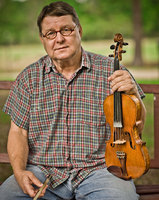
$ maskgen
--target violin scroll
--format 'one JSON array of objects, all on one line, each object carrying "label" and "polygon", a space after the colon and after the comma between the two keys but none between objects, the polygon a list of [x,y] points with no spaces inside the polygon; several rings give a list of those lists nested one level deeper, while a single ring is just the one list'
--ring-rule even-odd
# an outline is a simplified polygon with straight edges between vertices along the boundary
[{"label": "violin scroll", "polygon": [[115,58],[113,59],[118,58],[119,61],[123,60],[122,59],[122,53],[126,53],[126,52],[125,50],[122,50],[124,44],[124,46],[128,45],[128,43],[123,41],[123,37],[122,34],[118,33],[116,35],[115,33],[114,39],[114,43],[115,41],[116,45],[111,45],[110,48],[111,50],[115,50],[114,52],[114,56],[113,54],[108,56],[110,57],[114,57]]}]

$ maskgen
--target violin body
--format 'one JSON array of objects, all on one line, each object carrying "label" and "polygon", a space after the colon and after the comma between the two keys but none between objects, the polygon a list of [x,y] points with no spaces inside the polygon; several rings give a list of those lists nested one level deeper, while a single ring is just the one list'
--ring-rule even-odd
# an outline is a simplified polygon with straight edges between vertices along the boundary
[{"label": "violin body", "polygon": [[144,142],[140,138],[137,131],[136,122],[140,119],[141,111],[141,107],[140,103],[138,99],[135,95],[127,95],[122,92],[122,97],[123,127],[115,131],[121,131],[115,134],[121,135],[117,142],[114,142],[114,125],[113,127],[114,117],[113,113],[114,107],[114,95],[111,95],[106,98],[104,102],[104,111],[106,118],[106,123],[110,125],[111,133],[110,140],[106,142],[105,160],[109,171],[115,175],[119,177],[124,179],[137,178],[147,172],[149,168],[150,162],[148,151]]},{"label": "violin body", "polygon": [[[109,125],[111,133],[109,141],[106,141],[105,159],[108,171],[121,178],[127,180],[132,178],[133,179],[139,177],[148,171],[150,164],[150,160],[147,148],[146,147],[146,143],[142,141],[138,133],[137,125],[136,127],[137,122],[141,121],[141,111],[142,109],[140,101],[135,95],[129,95],[122,92],[115,91],[114,94],[108,96],[104,101],[103,107],[106,119],[106,124]],[[121,53],[127,52],[122,50],[122,46],[128,43],[123,42],[123,38],[121,34],[115,34],[114,41],[118,44],[111,46],[111,49],[115,49],[113,57],[114,57],[114,71],[121,69],[118,61],[122,59]]]}]

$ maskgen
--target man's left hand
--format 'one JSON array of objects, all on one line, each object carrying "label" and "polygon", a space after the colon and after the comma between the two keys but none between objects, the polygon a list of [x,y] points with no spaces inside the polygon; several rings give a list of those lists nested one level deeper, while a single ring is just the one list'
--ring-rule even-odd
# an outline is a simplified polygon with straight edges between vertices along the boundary
[{"label": "man's left hand", "polygon": [[114,72],[108,79],[111,83],[111,87],[113,94],[115,91],[124,92],[127,94],[133,94],[137,95],[138,92],[137,89],[136,85],[134,81],[128,71],[122,70],[118,70]]}]

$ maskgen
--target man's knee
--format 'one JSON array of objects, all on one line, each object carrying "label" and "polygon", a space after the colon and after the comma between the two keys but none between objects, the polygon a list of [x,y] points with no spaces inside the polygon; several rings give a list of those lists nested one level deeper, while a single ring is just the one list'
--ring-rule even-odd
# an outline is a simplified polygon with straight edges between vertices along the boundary
[{"label": "man's knee", "polygon": [[0,197],[4,200],[10,200],[10,199],[14,200],[18,199],[18,195],[20,199],[20,195],[22,198],[22,195],[25,195],[22,190],[19,186],[14,176],[14,175],[10,176],[0,187]]}]

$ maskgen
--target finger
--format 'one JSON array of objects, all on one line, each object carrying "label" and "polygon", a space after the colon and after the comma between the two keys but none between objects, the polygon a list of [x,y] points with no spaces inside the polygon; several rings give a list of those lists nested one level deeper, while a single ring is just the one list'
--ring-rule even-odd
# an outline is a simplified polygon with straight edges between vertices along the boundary
[{"label": "finger", "polygon": [[36,193],[36,189],[32,186],[31,180],[30,182],[29,177],[27,181],[26,179],[24,182],[24,191],[23,189],[24,193],[25,193],[29,195],[30,197],[34,197]]},{"label": "finger", "polygon": [[47,184],[42,191],[39,197],[41,197],[45,195],[46,190],[48,186]]},{"label": "finger", "polygon": [[111,84],[111,87],[113,91],[122,91],[127,93],[128,94],[135,94],[137,92],[136,85],[132,79],[132,78],[123,79],[122,77],[117,77],[119,78],[114,79]]},{"label": "finger", "polygon": [[133,87],[132,83],[130,83],[130,82],[126,80],[122,80],[122,81],[115,83],[117,84],[112,84],[111,87],[112,91],[116,92],[114,91],[120,91],[121,92],[122,91],[127,93],[131,93],[129,92],[133,89],[134,85]]},{"label": "finger", "polygon": [[111,86],[115,85],[116,84],[121,82],[121,81],[125,82],[124,81],[128,83],[130,82],[131,84],[132,80],[132,77],[128,74],[129,73],[122,70],[119,71],[121,72],[115,73],[115,72],[107,79],[111,82]]},{"label": "finger", "polygon": [[[115,72],[114,71],[112,75],[108,77],[108,79],[110,81],[114,80],[116,78],[120,76],[123,76],[124,75],[125,76],[128,72],[123,70],[117,70]],[[124,74],[125,74],[125,75]]]},{"label": "finger", "polygon": [[144,130],[144,124],[142,120],[138,121],[137,120],[136,124],[139,136],[141,139],[143,128]]},{"label": "finger", "polygon": [[47,184],[43,189],[43,187],[39,188],[36,192],[36,195],[33,197],[36,199],[41,197],[45,195],[46,189],[48,186]]},{"label": "finger", "polygon": [[32,184],[33,184],[40,188],[41,186],[42,188],[43,183],[41,183],[41,182],[35,175],[31,173],[29,177]]},{"label": "finger", "polygon": [[142,122],[143,121],[139,120],[137,121],[136,122],[136,126],[138,126],[142,124]]},{"label": "finger", "polygon": [[33,184],[37,186],[38,187],[42,187],[43,184],[38,180],[40,179],[37,179],[35,175],[31,172],[30,172],[26,178],[25,180],[24,178],[25,187],[25,191],[30,197],[34,197],[36,194],[36,190],[33,186]]},{"label": "finger", "polygon": [[139,130],[142,130],[144,128],[144,124],[142,120],[138,120],[140,121],[136,121],[136,125]]}]

